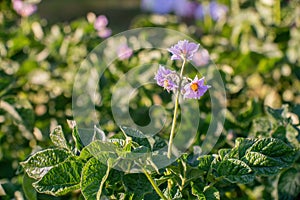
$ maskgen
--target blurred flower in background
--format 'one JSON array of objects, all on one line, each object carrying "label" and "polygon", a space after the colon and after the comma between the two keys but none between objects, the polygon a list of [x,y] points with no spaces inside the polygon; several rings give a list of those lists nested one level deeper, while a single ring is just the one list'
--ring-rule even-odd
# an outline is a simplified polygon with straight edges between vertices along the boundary
[{"label": "blurred flower in background", "polygon": [[21,0],[12,0],[13,8],[17,13],[23,17],[27,17],[31,15],[35,12],[36,12],[37,8],[38,7],[34,4],[30,4],[32,3],[25,2]]},{"label": "blurred flower in background", "polygon": [[198,3],[189,1],[190,0],[174,0],[174,12],[177,16],[184,17],[188,17],[192,18],[197,7]]},{"label": "blurred flower in background", "polygon": [[94,24],[94,28],[97,30],[100,30],[104,28],[108,25],[108,19],[105,17],[107,16],[101,15],[97,17]]},{"label": "blurred flower in background", "polygon": [[141,8],[146,11],[152,12],[158,14],[167,14],[173,11],[174,0],[142,0],[141,3]]},{"label": "blurred flower in background", "polygon": [[108,20],[106,16],[102,15],[101,15],[97,17],[94,23],[94,27],[97,31],[98,32],[98,36],[102,38],[106,38],[110,36],[111,34],[111,29],[109,28],[107,28],[108,22]]},{"label": "blurred flower in background", "polygon": [[208,51],[205,49],[200,49],[202,50],[195,52],[197,53],[194,53],[192,60],[195,65],[198,66],[204,66],[208,64],[210,60],[210,57]]},{"label": "blurred flower in background", "polygon": [[123,60],[127,59],[131,57],[133,53],[133,51],[130,47],[129,48],[127,44],[122,44],[124,45],[120,45],[117,50],[117,54],[119,59],[122,60]]},{"label": "blurred flower in background", "polygon": [[209,16],[215,21],[217,21],[226,16],[228,10],[227,6],[218,3],[214,1],[211,2],[207,4],[205,4],[194,2],[187,0],[162,0],[164,1],[158,0],[142,0],[141,3],[141,8],[145,11],[154,12],[152,13],[159,14],[165,14],[172,13],[172,12],[176,15],[180,17],[184,17],[193,18],[200,20],[204,20],[204,16]]},{"label": "blurred flower in background", "polygon": [[209,9],[211,18],[215,21],[217,21],[226,16],[226,15],[228,11],[228,10],[227,6],[221,4],[217,4],[219,3],[212,1],[209,5]]},{"label": "blurred flower in background", "polygon": [[195,19],[198,19],[203,20],[205,16],[209,16],[215,21],[217,21],[226,16],[228,10],[227,6],[218,3],[214,1],[213,1],[206,5],[203,5],[199,4],[195,12]]}]

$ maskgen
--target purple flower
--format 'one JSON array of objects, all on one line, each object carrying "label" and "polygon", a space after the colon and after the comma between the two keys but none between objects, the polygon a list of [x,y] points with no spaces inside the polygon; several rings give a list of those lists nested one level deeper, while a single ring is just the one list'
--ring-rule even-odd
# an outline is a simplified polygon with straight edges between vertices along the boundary
[{"label": "purple flower", "polygon": [[210,87],[209,85],[204,85],[204,77],[200,79],[199,80],[197,76],[191,82],[185,85],[184,86],[181,92],[182,92],[184,98],[195,99],[200,99],[204,94]]},{"label": "purple flower", "polygon": [[198,50],[199,46],[199,44],[194,43],[187,40],[182,40],[167,50],[173,54],[171,58],[171,60],[184,60],[184,59],[188,60],[192,60],[193,54]]},{"label": "purple flower", "polygon": [[167,70],[164,66],[160,65],[157,73],[154,78],[157,82],[157,84],[167,90],[168,92],[173,91],[173,92],[178,88],[179,78],[178,74],[174,71],[172,71],[168,69]]},{"label": "purple flower", "polygon": [[194,52],[194,55],[192,59],[193,63],[197,66],[203,66],[208,64],[210,60],[210,57],[208,51],[205,49],[201,49],[201,50],[196,52],[195,54]]},{"label": "purple flower", "polygon": [[130,58],[132,56],[133,52],[134,51],[130,48],[129,48],[127,44],[122,44],[124,45],[120,45],[117,50],[117,53],[120,60],[124,60]]},{"label": "purple flower", "polygon": [[37,6],[34,4],[24,2],[20,0],[12,0],[13,5],[13,9],[20,15],[23,17],[27,17],[31,15],[37,10]]},{"label": "purple flower", "polygon": [[195,10],[197,6],[197,3],[186,0],[174,0],[174,11],[177,16],[184,17],[192,17]]},{"label": "purple flower", "polygon": [[211,2],[209,6],[210,14],[213,20],[216,21],[220,20],[221,18],[225,17],[228,11],[228,10],[227,6],[220,4],[219,4],[216,2]]},{"label": "purple flower", "polygon": [[103,15],[101,15],[97,17],[94,23],[94,27],[97,31],[98,36],[102,38],[106,38],[110,36],[111,34],[111,29],[109,28],[107,28],[108,23],[108,19]]},{"label": "purple flower", "polygon": [[106,27],[108,24],[108,19],[105,17],[107,16],[101,15],[97,17],[94,23],[94,28],[99,31],[100,30],[104,28],[106,28]]},{"label": "purple flower", "polygon": [[207,6],[204,6],[202,5],[200,3],[196,9],[194,14],[196,19],[198,19],[203,20],[205,15],[206,15],[210,12],[209,11]]},{"label": "purple flower", "polygon": [[174,0],[142,0],[141,3],[141,8],[144,10],[152,12],[159,14],[166,14],[170,13],[173,9]]},{"label": "purple flower", "polygon": [[112,32],[110,28],[104,27],[104,28],[100,30],[97,32],[98,36],[102,38],[106,38],[110,36]]}]

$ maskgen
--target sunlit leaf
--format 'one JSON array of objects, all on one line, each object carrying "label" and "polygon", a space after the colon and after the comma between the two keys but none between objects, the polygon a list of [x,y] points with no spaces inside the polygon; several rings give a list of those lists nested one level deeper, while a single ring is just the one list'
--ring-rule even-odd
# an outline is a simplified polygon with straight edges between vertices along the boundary
[{"label": "sunlit leaf", "polygon": [[61,163],[58,165],[52,168],[38,181],[33,184],[33,185],[38,192],[43,193],[44,193],[56,196],[64,195],[72,191],[80,188],[81,174],[84,163],[80,161],[76,160],[74,161],[68,161]]},{"label": "sunlit leaf", "polygon": [[73,154],[70,153],[70,152],[63,149],[47,149],[38,152],[29,157],[26,161],[20,163],[23,167],[26,172],[31,178],[38,179],[42,178],[48,171],[56,165],[63,162],[64,161]]},{"label": "sunlit leaf", "polygon": [[217,166],[217,170],[216,168],[218,178],[219,177],[223,177],[229,181],[233,183],[248,183],[253,181],[255,176],[254,172],[252,170],[245,162],[235,159],[227,159],[229,160],[224,160],[220,162]]},{"label": "sunlit leaf", "polygon": [[67,141],[66,140],[61,126],[57,126],[50,134],[50,137],[53,144],[58,147],[68,149]]},{"label": "sunlit leaf", "polygon": [[91,158],[85,165],[83,168],[81,180],[81,187],[82,193],[86,200],[96,200],[94,199],[100,200],[101,195],[103,190],[104,184],[109,175],[109,173],[110,167],[109,167],[104,163],[95,158]]}]

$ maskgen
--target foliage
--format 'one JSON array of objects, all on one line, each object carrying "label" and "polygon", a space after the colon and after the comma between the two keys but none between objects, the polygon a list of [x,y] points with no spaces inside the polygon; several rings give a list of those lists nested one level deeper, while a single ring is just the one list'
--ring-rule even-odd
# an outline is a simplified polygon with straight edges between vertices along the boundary
[{"label": "foliage", "polygon": [[[296,130],[290,136],[293,140],[285,142],[268,130],[269,135],[255,139],[237,138],[233,148],[221,149],[215,154],[201,156],[190,154],[184,155],[175,162],[157,172],[151,171],[151,175],[167,199],[218,199],[226,197],[224,188],[231,187],[231,190],[242,190],[236,183],[250,185],[255,181],[259,182],[261,178],[278,176],[279,180],[275,188],[279,197],[288,195],[290,199],[296,196],[300,186],[298,168],[300,141],[297,137],[299,129],[292,126],[289,121],[291,119],[282,115],[284,109],[274,109],[267,107],[267,111],[273,119],[275,125],[284,122],[287,129],[291,126]],[[132,135],[133,129],[122,128],[124,135],[132,140],[118,139],[118,146],[114,139],[108,139],[107,141],[95,140],[87,146],[81,148],[78,156],[74,145],[72,148],[64,148],[66,144],[59,145],[56,149],[48,149],[35,153],[25,161],[21,163],[28,176],[35,179],[33,186],[38,192],[58,196],[66,194],[74,190],[80,189],[85,199],[100,199],[101,195],[106,196],[110,199],[114,198],[123,199],[147,199],[149,195],[153,199],[159,199],[145,175],[141,173],[132,174],[115,170],[113,165],[118,165],[121,157],[126,158],[127,152],[133,152],[138,149],[150,149],[149,144],[142,140],[132,143],[137,135]],[[57,128],[51,133],[53,144],[58,140],[65,141],[61,128]],[[123,169],[130,168],[131,163],[122,163]],[[287,137],[287,132],[282,130],[281,138]],[[254,121],[258,123],[266,118],[259,118]],[[38,163],[39,167],[32,167],[32,163]],[[146,166],[141,167],[146,170],[152,169]],[[262,130],[253,130],[254,134]],[[284,186],[291,183],[292,187]],[[75,136],[77,131],[72,131]]]}]

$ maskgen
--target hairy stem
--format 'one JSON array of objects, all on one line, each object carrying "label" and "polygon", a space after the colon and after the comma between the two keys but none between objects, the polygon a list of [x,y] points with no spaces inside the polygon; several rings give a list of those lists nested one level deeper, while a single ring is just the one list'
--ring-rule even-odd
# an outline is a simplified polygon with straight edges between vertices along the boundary
[{"label": "hairy stem", "polygon": [[166,200],[168,200],[164,195],[155,182],[152,178],[150,174],[145,170],[147,169],[142,168],[144,173],[150,182],[154,189],[161,198],[161,199]]},{"label": "hairy stem", "polygon": [[183,60],[182,68],[181,66],[180,78],[178,90],[176,93],[175,102],[173,117],[171,131],[169,141],[167,157],[170,158],[171,158],[172,152],[173,137],[174,138],[176,124],[178,112],[179,100],[181,88],[182,79],[183,75],[183,72],[185,64],[185,57]]}]

